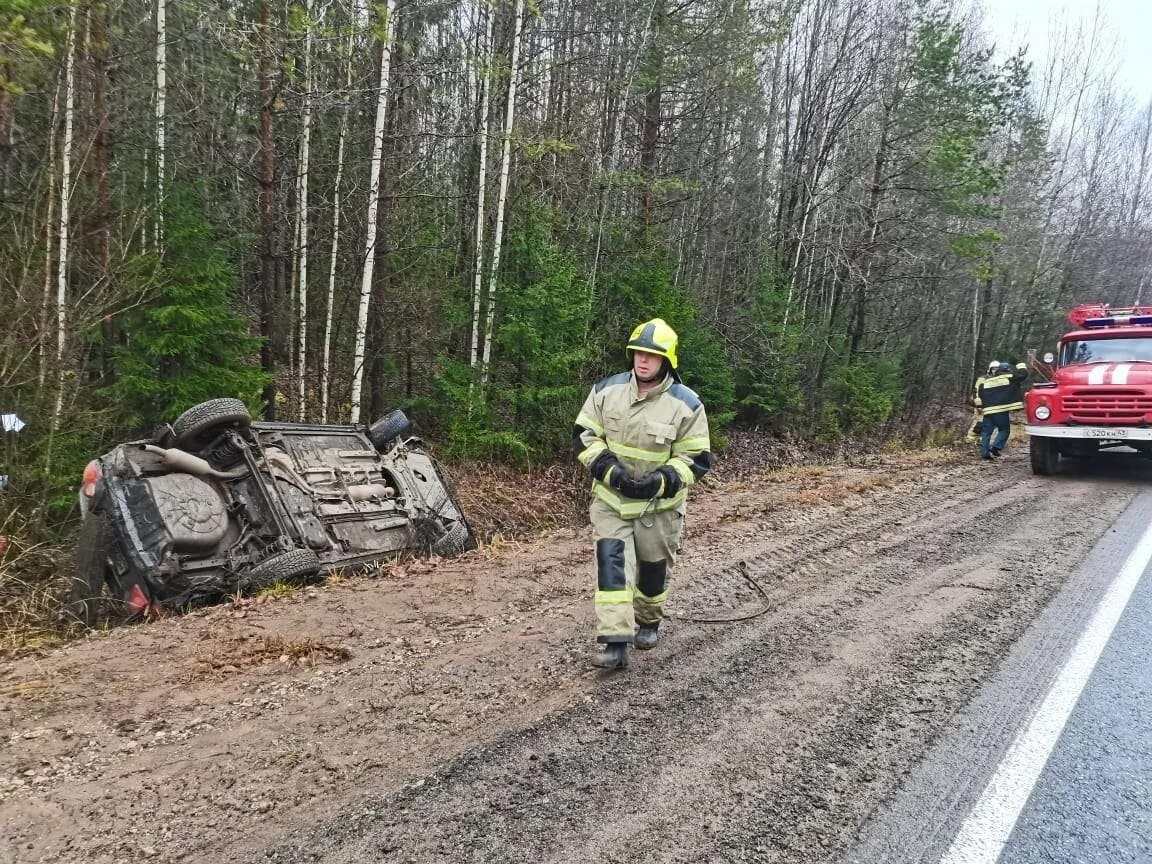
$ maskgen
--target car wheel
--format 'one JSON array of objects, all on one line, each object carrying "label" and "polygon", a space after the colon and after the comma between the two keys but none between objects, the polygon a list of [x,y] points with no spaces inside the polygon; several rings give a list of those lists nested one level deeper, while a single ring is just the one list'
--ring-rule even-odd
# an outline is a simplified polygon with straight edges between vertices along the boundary
[{"label": "car wheel", "polygon": [[65,617],[90,626],[95,623],[100,613],[108,607],[110,598],[105,589],[108,579],[109,539],[105,522],[98,515],[88,514],[83,521],[77,543],[73,572],[71,576],[68,600],[63,610]]},{"label": "car wheel", "polygon": [[468,524],[454,486],[448,478],[442,463],[421,446],[415,450],[424,454],[432,464],[436,472],[436,476],[448,502],[455,512],[454,516],[444,517],[441,523],[446,532],[431,545],[431,552],[441,556],[450,556],[475,549],[477,545],[472,531]]},{"label": "car wheel", "polygon": [[369,427],[368,434],[369,439],[375,448],[381,453],[386,452],[397,438],[410,432],[412,427],[410,421],[402,410],[397,409],[390,412],[377,420]]},{"label": "car wheel", "polygon": [[445,533],[431,544],[430,551],[434,554],[441,557],[451,557],[476,548],[475,540],[467,524],[463,522],[452,522],[447,527]]},{"label": "car wheel", "polygon": [[220,398],[206,401],[192,407],[179,416],[172,426],[176,447],[183,449],[194,448],[206,442],[210,436],[228,427],[247,428],[251,422],[251,416],[246,406],[241,400],[233,398]]},{"label": "car wheel", "polygon": [[1030,459],[1032,472],[1037,475],[1044,476],[1052,475],[1057,471],[1060,457],[1056,442],[1052,439],[1040,436],[1031,436],[1030,441]]},{"label": "car wheel", "polygon": [[258,564],[241,577],[240,588],[244,591],[258,590],[277,583],[303,581],[317,574],[321,568],[320,559],[312,549],[294,549],[271,556]]}]

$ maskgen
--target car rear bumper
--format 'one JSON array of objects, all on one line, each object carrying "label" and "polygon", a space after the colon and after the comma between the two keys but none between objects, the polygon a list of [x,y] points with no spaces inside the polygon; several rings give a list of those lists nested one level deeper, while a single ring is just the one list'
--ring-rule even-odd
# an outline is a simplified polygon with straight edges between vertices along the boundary
[{"label": "car rear bumper", "polygon": [[1028,434],[1034,436],[1067,439],[1110,440],[1133,440],[1152,441],[1152,428],[1085,426],[1055,425],[1028,425],[1024,428]]}]

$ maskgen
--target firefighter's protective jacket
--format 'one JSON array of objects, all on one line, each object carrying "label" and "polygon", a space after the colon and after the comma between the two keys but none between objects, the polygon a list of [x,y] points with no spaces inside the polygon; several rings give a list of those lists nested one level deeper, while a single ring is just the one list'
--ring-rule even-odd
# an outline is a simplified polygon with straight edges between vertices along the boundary
[{"label": "firefighter's protective jacket", "polygon": [[987,376],[977,381],[976,388],[976,403],[981,409],[984,416],[1023,409],[1022,394],[1022,386],[1028,374],[1026,364],[1019,362],[1013,372]]},{"label": "firefighter's protective jacket", "polygon": [[586,468],[607,449],[637,478],[664,465],[672,466],[684,483],[674,496],[649,501],[626,498],[598,480],[593,481],[592,493],[624,518],[635,518],[647,512],[667,510],[683,506],[688,486],[704,476],[711,466],[710,439],[705,409],[698,396],[671,375],[644,397],[640,396],[635,376],[629,371],[602,380],[594,385],[576,419],[573,445],[579,460]]}]

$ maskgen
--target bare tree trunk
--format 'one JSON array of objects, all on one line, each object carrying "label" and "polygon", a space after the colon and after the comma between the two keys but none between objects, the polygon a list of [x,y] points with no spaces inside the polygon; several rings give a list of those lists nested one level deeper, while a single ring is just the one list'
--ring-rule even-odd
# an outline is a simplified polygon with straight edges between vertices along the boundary
[{"label": "bare tree trunk", "polygon": [[640,142],[639,165],[641,180],[639,207],[638,232],[641,238],[645,237],[652,222],[654,203],[653,189],[657,168],[657,149],[659,141],[663,96],[662,83],[664,60],[663,34],[665,11],[664,0],[659,0],[654,6],[653,16],[655,21],[652,49],[647,62],[646,76],[649,86],[644,96]]},{"label": "bare tree trunk", "polygon": [[60,102],[62,82],[58,79],[53,96],[48,147],[48,207],[45,224],[44,282],[38,333],[38,371],[37,384],[39,393],[44,391],[48,366],[48,325],[52,303],[52,289],[54,272],[53,263],[53,239],[55,232],[54,222],[56,199],[54,195],[56,180],[57,156],[57,128],[59,124]]},{"label": "bare tree trunk", "polygon": [[1152,100],[1145,107],[1141,115],[1137,132],[1137,147],[1139,154],[1137,160],[1135,181],[1130,208],[1125,220],[1129,227],[1137,227],[1147,181],[1150,151],[1152,143]]},{"label": "bare tree trunk", "polygon": [[516,93],[519,77],[518,63],[523,21],[524,0],[517,0],[515,10],[515,21],[510,60],[510,67],[498,194],[493,242],[493,249],[489,281],[485,327],[485,335],[482,362],[481,391],[486,387],[491,353],[495,314],[495,304],[502,242],[505,208],[509,179],[511,152],[511,141],[514,118]]},{"label": "bare tree trunk", "polygon": [[269,0],[261,0],[259,30],[261,39],[259,69],[260,115],[260,180],[259,207],[261,215],[262,248],[261,259],[261,367],[269,379],[263,391],[264,413],[267,419],[275,419],[277,392],[273,332],[278,274],[276,255],[276,163],[273,106],[275,95],[272,66],[268,56],[271,49]]},{"label": "bare tree trunk", "polygon": [[96,116],[96,131],[93,149],[96,166],[96,201],[98,225],[97,232],[99,274],[102,281],[106,283],[111,277],[111,235],[112,203],[109,185],[109,176],[111,156],[110,127],[107,99],[107,67],[108,45],[107,22],[108,8],[106,3],[98,3],[94,11],[91,49],[93,66],[93,105]]},{"label": "bare tree trunk", "polygon": [[52,429],[57,428],[62,410],[64,394],[64,361],[66,344],[68,287],[70,200],[72,179],[71,175],[75,95],[74,91],[78,12],[78,2],[72,0],[66,52],[64,99],[64,134],[61,150],[60,202],[59,207],[56,312],[56,354],[57,376],[56,399],[52,417]]},{"label": "bare tree trunk", "polygon": [[163,212],[165,192],[166,133],[166,83],[167,74],[166,51],[166,0],[156,0],[155,88],[155,132],[157,183],[156,210],[154,225],[155,250],[159,253],[163,248]]},{"label": "bare tree trunk", "polygon": [[[305,84],[302,112],[302,124],[298,172],[297,201],[299,215],[298,278],[297,409],[298,422],[304,422],[306,418],[306,390],[308,303],[308,249],[309,237],[308,214],[308,187],[310,160],[312,70],[311,72],[312,24],[310,20],[305,21],[306,28],[304,52]],[[307,3],[304,14],[309,19],[311,12],[311,3]]]},{"label": "bare tree trunk", "polygon": [[324,337],[320,377],[321,423],[327,423],[330,392],[331,346],[333,326],[333,316],[341,221],[341,189],[345,160],[345,153],[352,83],[352,70],[355,39],[354,31],[349,37],[344,97],[345,101],[338,140],[336,173],[334,183],[332,229],[332,243],[329,264],[328,288],[325,305],[325,318]]},{"label": "bare tree trunk", "polygon": [[606,170],[601,170],[601,176],[604,186],[599,196],[597,222],[593,258],[589,282],[587,301],[587,313],[585,319],[585,333],[589,332],[596,304],[598,268],[602,249],[604,225],[609,207],[609,195],[611,179],[619,161],[621,136],[619,132],[620,121],[628,95],[631,90],[639,55],[647,41],[655,8],[655,0],[647,12],[636,51],[629,62],[620,93],[617,110],[612,114],[610,129],[610,154]]},{"label": "bare tree trunk", "polygon": [[364,259],[361,277],[360,297],[355,336],[350,422],[359,423],[363,382],[368,316],[372,290],[372,280],[376,250],[376,240],[384,130],[389,96],[390,66],[394,28],[395,0],[386,0],[384,30],[381,49],[381,57],[372,155],[370,169],[369,196],[367,211]]},{"label": "bare tree trunk", "polygon": [[9,165],[14,148],[15,110],[14,95],[10,87],[5,86],[12,78],[14,71],[12,62],[0,63],[0,199],[8,200],[9,194]]},{"label": "bare tree trunk", "polygon": [[480,346],[480,326],[481,320],[485,201],[487,180],[487,172],[489,95],[491,76],[493,26],[496,15],[495,9],[488,9],[484,47],[481,56],[483,70],[480,85],[480,104],[477,130],[478,164],[477,196],[475,230],[475,246],[472,299],[473,303],[470,357],[470,365],[474,368],[479,364]]}]

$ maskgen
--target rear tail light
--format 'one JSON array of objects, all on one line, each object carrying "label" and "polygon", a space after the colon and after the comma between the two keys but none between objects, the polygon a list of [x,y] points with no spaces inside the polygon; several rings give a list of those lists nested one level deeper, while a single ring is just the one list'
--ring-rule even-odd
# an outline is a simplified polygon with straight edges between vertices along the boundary
[{"label": "rear tail light", "polygon": [[83,473],[81,490],[85,497],[92,498],[95,494],[97,484],[101,478],[101,470],[99,462],[93,460],[85,468]]},{"label": "rear tail light", "polygon": [[148,597],[139,585],[133,585],[128,593],[126,600],[126,605],[129,612],[133,615],[141,615],[147,611],[151,605]]}]

